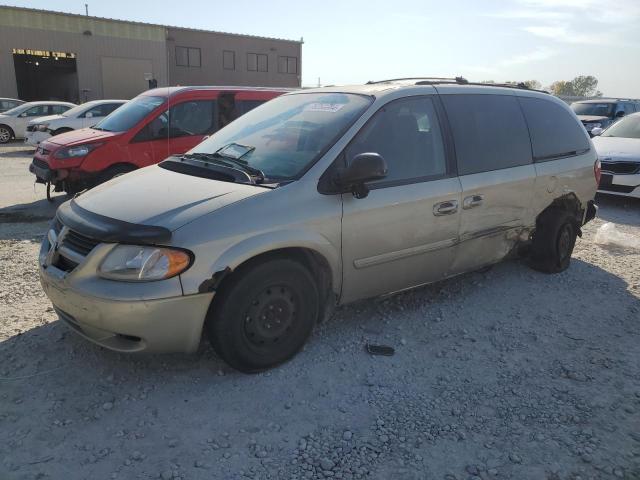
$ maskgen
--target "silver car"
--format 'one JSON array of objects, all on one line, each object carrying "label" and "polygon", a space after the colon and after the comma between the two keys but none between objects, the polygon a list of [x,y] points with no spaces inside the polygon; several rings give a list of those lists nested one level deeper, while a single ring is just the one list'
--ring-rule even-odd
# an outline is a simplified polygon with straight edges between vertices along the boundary
[{"label": "silver car", "polygon": [[317,321],[329,315],[336,305],[408,289],[494,264],[508,256],[526,253],[533,268],[554,273],[567,269],[580,227],[595,216],[594,198],[599,168],[591,140],[570,108],[549,94],[518,88],[470,84],[461,78],[385,81],[359,86],[322,88],[285,94],[247,113],[187,153],[112,180],[61,205],[40,251],[40,281],[62,321],[87,339],[119,352],[194,352],[204,331],[221,357],[238,370],[254,373],[288,360],[303,346]]}]

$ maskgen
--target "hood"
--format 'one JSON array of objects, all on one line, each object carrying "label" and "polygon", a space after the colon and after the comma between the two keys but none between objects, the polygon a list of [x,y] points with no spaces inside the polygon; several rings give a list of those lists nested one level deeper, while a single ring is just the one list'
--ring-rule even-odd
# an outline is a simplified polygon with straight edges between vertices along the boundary
[{"label": "hood", "polygon": [[48,116],[38,117],[28,122],[29,125],[39,124],[65,118],[67,118],[62,115],[58,114],[54,115],[50,115]]},{"label": "hood", "polygon": [[266,188],[244,184],[226,182],[197,177],[175,172],[153,165],[116,178],[86,192],[75,198],[75,202],[85,210],[115,219],[131,223],[161,226],[172,231],[199,217],[248,197],[269,192]]},{"label": "hood", "polygon": [[604,116],[584,115],[577,115],[580,121],[585,122],[599,122],[608,121],[610,117]]},{"label": "hood", "polygon": [[92,129],[92,128],[81,129],[75,130],[51,137],[48,141],[50,143],[65,146],[71,146],[95,142],[100,140],[109,139],[120,134],[116,132],[110,132]]},{"label": "hood", "polygon": [[594,145],[600,159],[602,160],[608,157],[619,159],[632,159],[640,161],[640,139],[616,137],[610,137],[596,136],[593,140]]}]

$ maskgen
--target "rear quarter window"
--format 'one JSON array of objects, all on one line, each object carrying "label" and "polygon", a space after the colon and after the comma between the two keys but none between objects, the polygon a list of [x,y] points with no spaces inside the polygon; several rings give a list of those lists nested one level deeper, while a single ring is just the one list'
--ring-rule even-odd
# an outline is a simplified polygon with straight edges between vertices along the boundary
[{"label": "rear quarter window", "polygon": [[518,102],[514,96],[483,94],[455,94],[441,96],[447,113],[454,139],[456,156],[459,176],[525,165],[532,162],[531,146],[526,124]]},{"label": "rear quarter window", "polygon": [[582,125],[563,107],[551,101],[537,98],[521,97],[519,99],[527,122],[531,138],[534,161],[543,161],[582,153],[590,149],[586,133]]}]

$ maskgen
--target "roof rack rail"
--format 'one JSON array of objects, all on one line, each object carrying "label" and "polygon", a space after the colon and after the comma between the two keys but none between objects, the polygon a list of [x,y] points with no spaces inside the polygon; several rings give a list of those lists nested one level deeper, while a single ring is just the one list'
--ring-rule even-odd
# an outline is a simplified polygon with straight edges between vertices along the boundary
[{"label": "roof rack rail", "polygon": [[549,93],[548,91],[529,88],[524,82],[514,83],[488,83],[470,82],[465,78],[461,76],[454,77],[456,78],[438,77],[412,77],[398,78],[375,81],[368,81],[367,84],[377,84],[394,82],[399,81],[415,81],[415,85],[426,85],[449,84],[497,87],[511,88],[527,90],[543,93]]},{"label": "roof rack rail", "polygon": [[408,77],[396,78],[373,81],[369,81],[365,84],[376,84],[393,82],[400,81],[417,81],[416,84],[421,84],[421,82],[430,83],[456,83],[465,84],[469,82],[461,76],[453,78],[443,77],[432,77],[426,76],[424,77]]}]

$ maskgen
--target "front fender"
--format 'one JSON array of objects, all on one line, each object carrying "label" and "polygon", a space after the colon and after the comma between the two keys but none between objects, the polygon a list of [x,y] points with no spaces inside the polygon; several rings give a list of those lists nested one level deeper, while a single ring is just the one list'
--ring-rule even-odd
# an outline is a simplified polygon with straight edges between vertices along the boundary
[{"label": "front fender", "polygon": [[199,268],[199,279],[192,273],[182,280],[185,294],[197,293],[202,290],[203,283],[208,288],[214,289],[217,282],[225,272],[233,271],[245,262],[259,255],[276,250],[288,248],[301,248],[311,250],[325,258],[331,270],[332,285],[335,292],[339,294],[342,279],[341,270],[341,259],[339,246],[334,245],[324,236],[316,232],[293,229],[263,232],[242,240],[226,249],[209,265],[205,267],[207,273],[203,272],[203,267]]}]

